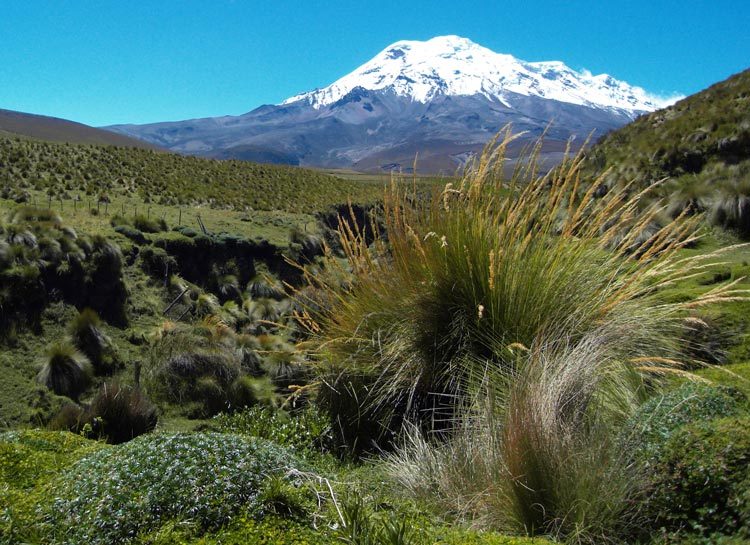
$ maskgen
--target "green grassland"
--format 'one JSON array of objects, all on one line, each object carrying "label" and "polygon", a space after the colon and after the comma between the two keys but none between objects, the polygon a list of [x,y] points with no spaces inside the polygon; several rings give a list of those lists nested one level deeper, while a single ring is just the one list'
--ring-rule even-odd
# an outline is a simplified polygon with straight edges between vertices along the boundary
[{"label": "green grassland", "polygon": [[280,210],[296,213],[311,213],[343,202],[371,202],[380,195],[382,188],[375,184],[359,184],[314,171],[291,167],[255,164],[239,161],[217,161],[140,149],[51,143],[32,140],[3,138],[0,142],[0,186],[14,191],[13,198],[22,197],[27,190],[48,191],[54,199],[98,200],[119,193],[155,203],[171,205],[200,205],[239,211],[251,210]]}]

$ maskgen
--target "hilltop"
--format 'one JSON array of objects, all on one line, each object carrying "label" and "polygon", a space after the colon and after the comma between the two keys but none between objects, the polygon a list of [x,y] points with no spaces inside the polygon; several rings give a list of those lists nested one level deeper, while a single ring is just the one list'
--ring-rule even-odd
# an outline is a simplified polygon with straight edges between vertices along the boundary
[{"label": "hilltop", "polygon": [[132,138],[64,119],[9,110],[0,109],[0,136],[16,136],[27,137],[54,142],[81,144],[108,145],[149,149],[162,149],[155,145],[138,139]]}]

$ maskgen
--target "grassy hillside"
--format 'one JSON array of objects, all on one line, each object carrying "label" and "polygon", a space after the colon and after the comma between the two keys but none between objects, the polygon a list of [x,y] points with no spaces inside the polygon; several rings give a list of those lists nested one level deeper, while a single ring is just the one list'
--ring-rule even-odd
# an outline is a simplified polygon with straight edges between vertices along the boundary
[{"label": "grassy hillside", "polygon": [[600,170],[612,169],[611,180],[637,180],[642,183],[649,183],[664,177],[683,178],[698,176],[716,183],[723,179],[732,179],[747,175],[750,156],[750,69],[712,86],[701,92],[686,98],[667,108],[641,117],[634,122],[605,136],[588,152],[589,166]]},{"label": "grassy hillside", "polygon": [[660,181],[660,185],[652,190],[651,197],[666,202],[668,215],[675,217],[684,211],[688,214],[704,213],[710,223],[736,232],[745,239],[750,238],[750,69],[712,86],[669,107],[641,117],[625,127],[607,135],[588,152],[585,172],[592,175],[606,171],[606,187],[611,188],[634,182],[636,187],[643,188]]},{"label": "grassy hillside", "polygon": [[322,210],[333,204],[372,201],[380,195],[382,188],[368,184],[360,184],[326,175],[320,172],[292,167],[257,164],[239,161],[218,161],[132,148],[60,144],[25,139],[0,137],[0,185],[6,196],[16,200],[28,198],[28,190],[46,191],[54,200],[87,199],[110,199],[115,195],[138,197],[148,202],[170,205],[198,205],[237,210],[279,210],[308,213]]},{"label": "grassy hillside", "polygon": [[58,118],[0,109],[0,133],[9,136],[23,136],[48,141],[80,144],[111,145],[149,149],[160,149],[156,146],[146,142],[92,127],[79,123]]}]

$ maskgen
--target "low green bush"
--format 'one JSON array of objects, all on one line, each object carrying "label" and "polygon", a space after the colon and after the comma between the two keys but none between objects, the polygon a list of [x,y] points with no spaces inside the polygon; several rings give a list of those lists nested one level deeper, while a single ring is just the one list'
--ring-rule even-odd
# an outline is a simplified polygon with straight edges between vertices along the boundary
[{"label": "low green bush", "polygon": [[689,424],[742,413],[745,409],[746,398],[739,390],[728,387],[718,387],[697,382],[686,382],[677,388],[660,395],[655,396],[641,406],[625,425],[622,437],[633,457],[648,465],[652,465],[670,438],[682,427]]},{"label": "low green bush", "polygon": [[166,222],[160,218],[151,218],[141,215],[136,215],[133,220],[133,226],[140,231],[147,233],[155,233],[167,230]]},{"label": "low green bush", "polygon": [[145,435],[125,444],[104,450],[83,459],[61,475],[52,488],[53,498],[45,515],[52,530],[52,543],[99,545],[130,542],[137,534],[155,530],[161,524],[176,519],[203,529],[217,529],[245,510],[257,507],[259,495],[267,479],[275,475],[282,475],[291,482],[300,462],[288,451],[267,441],[230,434],[183,434],[169,435]]},{"label": "low green bush", "polygon": [[233,414],[220,414],[213,418],[210,424],[211,429],[225,433],[234,433],[266,439],[278,444],[304,452],[322,452],[328,450],[331,445],[331,429],[329,420],[314,406],[309,406],[297,412],[290,413],[265,407],[255,406]]},{"label": "low green bush", "polygon": [[646,512],[655,525],[670,531],[682,531],[708,536],[713,534],[734,535],[750,539],[750,417],[743,416],[706,421],[688,426],[675,433],[667,442],[655,469],[651,494],[646,506]]},{"label": "low green bush", "polygon": [[142,232],[136,228],[129,225],[118,225],[114,227],[114,231],[126,237],[134,242],[138,244],[145,244],[149,241]]}]

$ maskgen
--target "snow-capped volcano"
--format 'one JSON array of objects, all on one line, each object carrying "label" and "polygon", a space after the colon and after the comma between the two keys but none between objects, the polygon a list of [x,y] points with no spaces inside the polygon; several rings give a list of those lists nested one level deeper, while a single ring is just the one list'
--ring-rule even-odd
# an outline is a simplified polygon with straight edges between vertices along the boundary
[{"label": "snow-capped volcano", "polygon": [[459,36],[443,36],[424,41],[398,41],[352,72],[324,88],[294,96],[277,105],[262,106],[241,116],[229,116],[145,125],[118,125],[108,129],[148,141],[177,152],[215,157],[327,167],[343,167],[369,171],[384,171],[410,168],[418,154],[420,171],[454,173],[508,123],[514,131],[525,132],[518,149],[544,134],[543,157],[551,164],[560,159],[571,138],[577,146],[593,133],[594,139],[664,105],[661,101],[642,90],[610,77],[575,71],[560,62],[524,62],[510,55],[496,53]]},{"label": "snow-capped volcano", "polygon": [[428,102],[440,94],[451,96],[467,96],[480,95],[509,106],[508,97],[510,93],[599,108],[611,108],[642,113],[665,106],[664,101],[649,95],[642,88],[631,86],[606,74],[597,75],[575,71],[559,61],[527,62],[519,60],[511,55],[496,53],[465,38],[457,36],[439,36],[426,41],[399,41],[386,48],[371,60],[327,87],[291,97],[281,104],[304,101],[316,109],[331,105],[357,88],[369,90],[389,90],[399,96],[423,103]]}]

